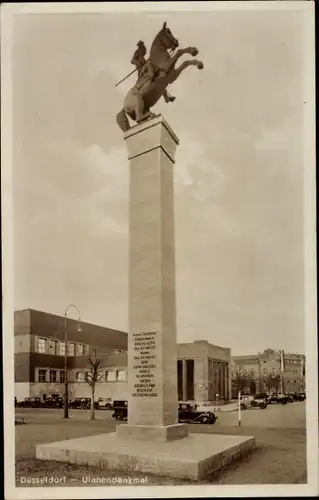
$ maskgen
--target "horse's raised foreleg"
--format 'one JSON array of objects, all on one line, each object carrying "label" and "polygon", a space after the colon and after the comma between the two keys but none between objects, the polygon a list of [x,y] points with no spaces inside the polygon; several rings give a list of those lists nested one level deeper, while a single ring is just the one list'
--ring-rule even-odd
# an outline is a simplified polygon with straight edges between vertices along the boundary
[{"label": "horse's raised foreleg", "polygon": [[199,70],[203,69],[204,65],[203,65],[202,61],[196,60],[187,60],[182,63],[179,67],[172,70],[169,76],[169,82],[170,84],[174,82],[185,69],[190,66],[196,66]]},{"label": "horse's raised foreleg", "polygon": [[170,61],[168,65],[165,69],[167,73],[173,68],[180,57],[186,54],[191,54],[192,56],[196,56],[198,53],[198,51],[196,47],[187,47],[183,49],[178,49],[174,55],[172,56]]}]

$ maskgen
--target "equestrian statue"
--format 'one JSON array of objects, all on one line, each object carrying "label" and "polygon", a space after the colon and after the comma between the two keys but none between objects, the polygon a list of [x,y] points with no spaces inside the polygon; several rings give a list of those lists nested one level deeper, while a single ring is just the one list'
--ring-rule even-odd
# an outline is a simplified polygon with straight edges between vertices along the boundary
[{"label": "equestrian statue", "polygon": [[[197,47],[189,47],[182,49],[178,49],[179,43],[165,23],[156,36],[151,47],[149,58],[145,60],[146,52],[145,42],[139,41],[137,45],[137,49],[134,53],[131,62],[136,68],[129,76],[136,71],[138,76],[136,84],[128,92],[125,97],[123,109],[117,114],[116,121],[120,128],[125,132],[131,128],[128,118],[129,116],[134,122],[140,123],[156,116],[150,110],[159,100],[163,96],[166,103],[172,102],[176,99],[168,93],[167,89],[168,85],[172,84],[188,66],[196,66],[200,71],[204,67],[203,63],[197,59],[187,60],[180,64],[176,69],[175,64],[182,55],[189,54],[195,57],[198,53]],[[116,85],[128,78],[126,77]]]}]

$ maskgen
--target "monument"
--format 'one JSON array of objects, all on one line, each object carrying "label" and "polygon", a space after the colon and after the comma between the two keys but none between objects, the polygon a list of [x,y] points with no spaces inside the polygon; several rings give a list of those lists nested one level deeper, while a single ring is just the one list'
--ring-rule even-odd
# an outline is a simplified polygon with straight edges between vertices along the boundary
[{"label": "monument", "polygon": [[[122,111],[117,115],[117,123],[123,131],[129,155],[130,169],[129,236],[129,321],[128,344],[128,382],[130,395],[128,401],[128,423],[117,425],[116,432],[37,446],[36,455],[38,459],[48,459],[81,464],[88,464],[115,470],[147,473],[199,480],[255,446],[254,437],[246,436],[207,434],[189,434],[187,425],[178,423],[176,329],[174,219],[174,172],[175,152],[179,142],[177,136],[163,117],[154,115],[150,110],[162,95],[167,103],[175,99],[167,93],[167,85],[175,80],[186,66],[195,65],[201,70],[204,66],[199,60],[186,61],[175,70],[175,63],[182,54],[189,53],[195,56],[198,52],[196,48],[179,49],[174,56],[167,52],[178,48],[178,43],[165,23],[153,42],[149,60],[145,61],[145,45],[140,41],[132,60],[138,70],[137,84],[127,93]],[[137,122],[135,126],[130,125],[128,117]]]},{"label": "monument", "polygon": [[179,141],[165,120],[160,115],[127,131],[124,136],[129,151],[130,169],[129,242],[129,325],[128,348],[128,382],[130,389],[130,396],[128,402],[128,424],[118,426],[117,431],[120,436],[136,436],[140,439],[150,438],[157,440],[175,439],[187,436],[187,426],[178,423],[176,329],[175,296],[174,202],[173,172],[175,151]]}]

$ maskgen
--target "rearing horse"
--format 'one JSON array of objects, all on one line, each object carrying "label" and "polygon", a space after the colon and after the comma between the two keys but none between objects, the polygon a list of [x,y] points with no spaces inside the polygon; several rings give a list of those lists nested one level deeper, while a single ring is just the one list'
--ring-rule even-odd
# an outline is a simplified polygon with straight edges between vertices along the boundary
[{"label": "rearing horse", "polygon": [[195,59],[184,61],[179,67],[175,68],[175,64],[182,55],[187,54],[195,56],[199,53],[196,47],[188,47],[184,49],[178,49],[174,55],[170,55],[168,51],[177,49],[179,43],[165,23],[162,28],[156,36],[152,44],[150,52],[150,57],[143,67],[139,77],[135,85],[128,92],[125,97],[123,109],[117,115],[116,119],[117,123],[122,130],[126,131],[130,129],[130,124],[127,115],[133,120],[139,123],[152,117],[155,116],[150,110],[160,99],[168,85],[174,82],[179,76],[183,70],[190,66],[196,66],[199,70],[204,68],[203,62]]}]

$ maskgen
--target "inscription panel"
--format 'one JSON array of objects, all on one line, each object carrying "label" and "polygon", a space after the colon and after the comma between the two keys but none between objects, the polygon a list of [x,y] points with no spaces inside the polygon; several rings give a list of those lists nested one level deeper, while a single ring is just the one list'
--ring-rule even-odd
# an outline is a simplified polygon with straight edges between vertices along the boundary
[{"label": "inscription panel", "polygon": [[144,332],[140,333],[132,333],[133,355],[133,376],[132,397],[137,398],[154,397],[158,396],[156,380],[156,370],[157,366],[156,351],[156,332]]}]

